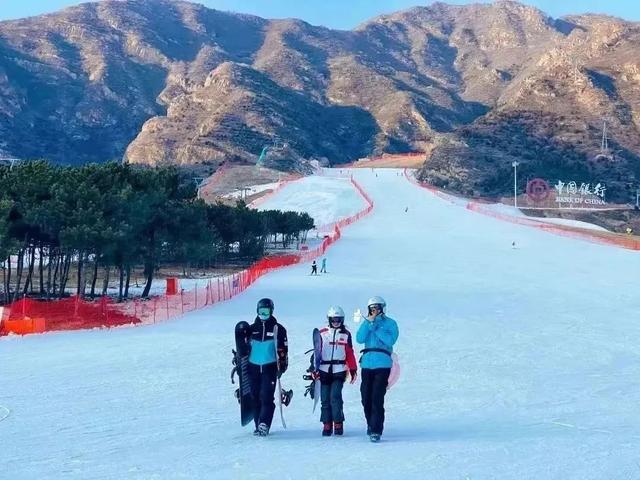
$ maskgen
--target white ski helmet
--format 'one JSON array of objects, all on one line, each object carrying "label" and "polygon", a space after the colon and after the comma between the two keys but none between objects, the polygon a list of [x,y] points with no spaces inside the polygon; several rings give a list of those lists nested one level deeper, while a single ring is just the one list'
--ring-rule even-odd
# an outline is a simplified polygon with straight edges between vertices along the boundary
[{"label": "white ski helmet", "polygon": [[386,307],[386,303],[384,299],[382,297],[378,296],[373,296],[368,300],[367,305],[368,308],[374,305],[380,305],[383,312]]},{"label": "white ski helmet", "polygon": [[339,306],[333,306],[331,307],[330,307],[327,313],[327,317],[329,325],[330,327],[335,318],[340,320],[340,325],[344,325],[344,319],[345,315],[343,309]]}]

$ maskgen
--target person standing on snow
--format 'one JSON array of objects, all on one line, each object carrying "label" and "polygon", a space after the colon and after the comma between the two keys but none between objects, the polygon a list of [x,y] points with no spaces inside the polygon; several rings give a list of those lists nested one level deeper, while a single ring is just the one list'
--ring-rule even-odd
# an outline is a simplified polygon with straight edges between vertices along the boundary
[{"label": "person standing on snow", "polygon": [[322,260],[321,264],[321,268],[320,273],[327,273],[326,267],[327,261],[326,257],[325,256]]},{"label": "person standing on snow", "polygon": [[333,433],[338,436],[343,435],[343,425],[344,419],[342,390],[348,371],[351,385],[357,380],[357,364],[353,350],[351,334],[344,325],[344,310],[338,306],[330,307],[327,313],[328,327],[323,327],[319,329],[321,337],[321,358],[319,370],[312,373],[313,378],[321,381],[321,415],[320,420],[323,424],[322,436],[329,436]]},{"label": "person standing on snow", "polygon": [[257,316],[251,327],[249,366],[248,370],[251,386],[251,391],[254,401],[254,420],[255,426],[254,435],[267,436],[270,429],[275,409],[274,397],[278,375],[282,375],[286,371],[288,364],[288,346],[286,329],[273,317],[274,303],[270,298],[262,298],[257,305]]},{"label": "person standing on snow", "polygon": [[381,297],[375,296],[368,300],[368,315],[358,330],[356,339],[358,343],[364,344],[363,354],[360,360],[361,370],[361,398],[368,427],[367,434],[372,442],[378,442],[383,432],[384,420],[384,398],[387,388],[392,365],[392,358],[393,346],[397,341],[399,334],[397,322],[385,314],[386,302]]},{"label": "person standing on snow", "polygon": [[313,260],[312,265],[311,275],[316,275],[318,274],[317,269],[317,265],[315,260]]}]

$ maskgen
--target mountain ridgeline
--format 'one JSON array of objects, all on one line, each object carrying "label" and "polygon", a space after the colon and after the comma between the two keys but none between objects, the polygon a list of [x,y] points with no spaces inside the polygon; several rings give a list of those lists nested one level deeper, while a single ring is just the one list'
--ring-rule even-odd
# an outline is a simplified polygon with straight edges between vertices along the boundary
[{"label": "mountain ridgeline", "polygon": [[[509,1],[459,7],[438,3],[375,18],[350,31],[331,30],[296,20],[271,20],[209,9],[194,3],[169,0],[108,0],[72,7],[53,14],[0,23],[0,157],[43,158],[57,163],[74,164],[124,159],[132,164],[218,165],[223,161],[254,164],[265,146],[271,148],[274,165],[294,170],[299,160],[320,159],[336,164],[371,155],[419,151],[431,152],[419,175],[435,184],[470,194],[499,195],[510,191],[513,160],[521,161],[522,181],[535,176],[602,181],[620,185],[609,190],[622,199],[640,174],[640,116],[640,24],[603,16],[587,15],[553,19],[537,9]],[[598,156],[603,122],[608,124],[610,154]]]}]

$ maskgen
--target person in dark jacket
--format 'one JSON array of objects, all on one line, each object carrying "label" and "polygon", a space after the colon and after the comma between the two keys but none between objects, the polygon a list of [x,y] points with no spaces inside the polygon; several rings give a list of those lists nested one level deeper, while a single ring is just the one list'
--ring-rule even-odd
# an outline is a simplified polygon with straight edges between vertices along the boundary
[{"label": "person in dark jacket", "polygon": [[267,436],[271,427],[275,408],[274,398],[278,376],[283,374],[288,366],[288,346],[286,329],[273,317],[274,303],[270,298],[262,298],[257,305],[257,316],[251,327],[249,366],[248,372],[251,383],[251,391],[254,401],[254,418],[255,428],[254,435]]},{"label": "person in dark jacket", "polygon": [[313,260],[312,265],[311,275],[317,275],[318,273],[317,268],[317,264],[315,260]]},{"label": "person in dark jacket", "polygon": [[321,421],[323,425],[322,436],[343,435],[343,425],[344,419],[342,391],[344,383],[349,372],[351,385],[355,382],[357,377],[357,365],[353,349],[351,334],[344,325],[344,310],[337,305],[329,309],[327,315],[328,326],[319,329],[321,338],[321,354],[319,370],[312,373],[313,377],[320,380],[321,386]]}]

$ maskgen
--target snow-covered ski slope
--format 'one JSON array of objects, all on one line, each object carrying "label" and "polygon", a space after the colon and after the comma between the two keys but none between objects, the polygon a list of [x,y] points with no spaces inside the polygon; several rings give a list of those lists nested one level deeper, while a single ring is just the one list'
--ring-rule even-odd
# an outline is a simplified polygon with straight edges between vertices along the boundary
[{"label": "snow-covered ski slope", "polygon": [[[308,264],[287,268],[260,279],[252,288],[229,302],[162,325],[138,328],[49,334],[0,340],[0,404],[11,412],[0,424],[0,479],[314,479],[358,478],[375,479],[640,479],[640,334],[637,253],[547,234],[539,230],[501,222],[444,202],[391,171],[355,170],[354,175],[377,203],[373,213],[343,231],[343,238],[328,251],[329,274],[310,278]],[[375,293],[384,296],[401,329],[397,349],[403,369],[402,377],[387,396],[387,421],[382,443],[374,445],[367,441],[357,386],[345,385],[345,438],[321,438],[318,415],[311,415],[312,401],[302,396],[307,359],[302,353],[311,346],[311,328],[323,324],[327,306],[338,303],[351,313]],[[256,301],[265,295],[275,299],[277,317],[289,329],[290,367],[283,377],[283,387],[295,389],[292,403],[286,410],[288,430],[283,431],[276,416],[270,438],[254,438],[249,428],[240,428],[239,411],[229,379],[233,328],[238,320],[253,320]],[[303,194],[307,180],[290,185]]]},{"label": "snow-covered ski slope", "polygon": [[259,210],[270,210],[274,209],[289,210],[309,213],[314,220],[317,227],[329,224],[339,219],[353,215],[367,206],[366,202],[353,187],[346,176],[342,178],[319,176],[312,176],[290,183],[279,192],[260,205]]}]

